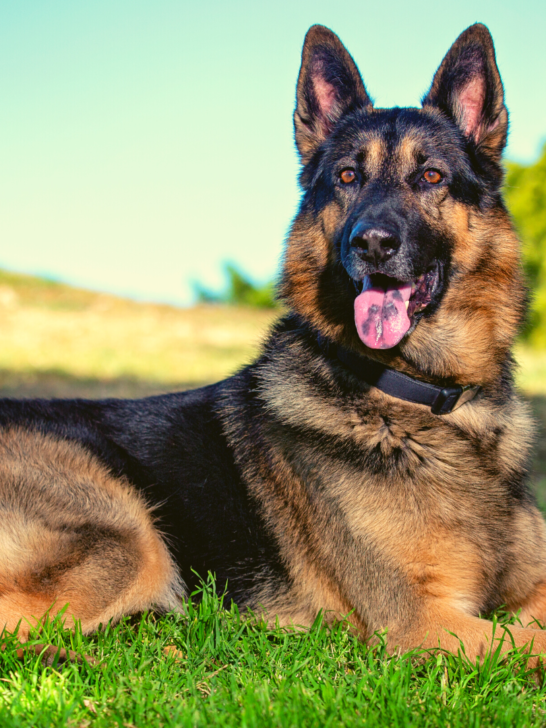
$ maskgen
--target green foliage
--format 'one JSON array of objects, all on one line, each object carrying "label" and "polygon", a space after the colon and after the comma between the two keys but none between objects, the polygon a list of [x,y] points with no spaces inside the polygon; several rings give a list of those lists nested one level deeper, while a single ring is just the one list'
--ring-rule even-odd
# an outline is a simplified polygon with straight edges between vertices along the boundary
[{"label": "green foliage", "polygon": [[529,324],[525,333],[530,343],[537,347],[546,347],[546,144],[541,156],[536,163],[526,166],[512,162],[507,162],[507,173],[505,187],[505,193],[508,206],[523,242],[524,266],[533,294]]},{"label": "green foliage", "polygon": [[209,290],[197,283],[193,285],[198,303],[204,303],[236,305],[258,308],[275,308],[279,305],[275,299],[275,290],[273,281],[260,285],[254,283],[237,267],[233,264],[225,264],[225,272],[228,282],[226,289],[222,292],[218,293]]}]

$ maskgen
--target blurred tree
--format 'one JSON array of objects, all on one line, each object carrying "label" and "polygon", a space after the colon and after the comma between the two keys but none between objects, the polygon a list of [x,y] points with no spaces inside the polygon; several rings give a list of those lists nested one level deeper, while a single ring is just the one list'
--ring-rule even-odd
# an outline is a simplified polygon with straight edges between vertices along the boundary
[{"label": "blurred tree", "polygon": [[529,321],[524,336],[536,347],[546,347],[546,144],[537,163],[527,166],[508,161],[505,188],[505,193],[508,206],[523,243],[523,257],[525,270],[532,290],[532,302]]},{"label": "blurred tree", "polygon": [[274,308],[278,306],[275,296],[275,289],[273,281],[262,285],[258,285],[254,283],[233,264],[225,264],[225,272],[229,283],[223,292],[217,293],[213,292],[196,283],[194,289],[198,303],[210,303],[247,306],[261,308]]}]

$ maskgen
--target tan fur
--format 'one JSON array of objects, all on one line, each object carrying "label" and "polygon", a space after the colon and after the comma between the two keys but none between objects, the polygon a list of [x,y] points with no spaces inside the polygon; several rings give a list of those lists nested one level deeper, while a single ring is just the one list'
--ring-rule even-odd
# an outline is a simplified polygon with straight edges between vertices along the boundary
[{"label": "tan fur", "polygon": [[45,614],[54,615],[68,605],[63,618],[68,626],[80,620],[84,632],[90,632],[122,616],[154,607],[161,610],[179,609],[183,588],[176,569],[144,501],[123,479],[114,477],[92,456],[77,444],[57,440],[52,437],[13,428],[0,434],[0,627],[13,632],[20,621],[19,636],[26,639],[29,628],[39,622]]},{"label": "tan fur", "polygon": [[383,171],[385,155],[385,147],[384,140],[379,136],[371,136],[362,150],[364,154],[366,171],[370,177],[377,177],[382,175]]}]

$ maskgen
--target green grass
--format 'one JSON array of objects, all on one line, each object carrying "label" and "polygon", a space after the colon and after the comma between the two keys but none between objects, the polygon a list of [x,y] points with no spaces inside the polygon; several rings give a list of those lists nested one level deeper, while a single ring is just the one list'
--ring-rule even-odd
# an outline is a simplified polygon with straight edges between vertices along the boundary
[{"label": "green grass", "polygon": [[502,660],[496,655],[474,665],[462,655],[409,653],[401,657],[389,657],[382,645],[367,649],[342,624],[328,631],[319,621],[308,631],[274,629],[242,616],[234,605],[224,605],[210,581],[198,606],[189,602],[186,614],[128,620],[90,637],[65,631],[57,624],[49,624],[37,639],[68,647],[101,661],[95,666],[71,664],[46,668],[30,650],[19,661],[16,654],[16,641],[10,638],[0,660],[0,725],[4,727],[93,726],[239,726],[249,727],[330,726],[461,726],[543,726],[546,722],[546,687],[537,687],[533,674],[526,669],[525,658],[515,653]]}]

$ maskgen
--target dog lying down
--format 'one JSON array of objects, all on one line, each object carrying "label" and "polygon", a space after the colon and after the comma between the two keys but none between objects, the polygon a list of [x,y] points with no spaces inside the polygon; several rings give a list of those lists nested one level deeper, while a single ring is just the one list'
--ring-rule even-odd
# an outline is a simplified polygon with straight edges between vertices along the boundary
[{"label": "dog lying down", "polygon": [[389,649],[438,648],[457,652],[461,640],[470,659],[486,653],[503,632],[481,616],[502,605],[519,614],[522,626],[511,627],[513,645],[546,654],[546,633],[533,628],[546,619],[546,543],[544,523],[526,481],[532,420],[513,387],[511,348],[524,317],[526,294],[521,272],[519,244],[502,200],[502,152],[506,142],[508,117],[490,33],[479,23],[465,30],[446,55],[420,108],[375,109],[353,60],[336,35],[322,26],[312,26],[304,42],[294,118],[296,144],[301,158],[302,201],[289,233],[279,291],[288,311],[273,328],[256,361],[224,381],[205,388],[139,400],[1,400],[0,405],[0,624],[25,639],[30,625],[64,608],[66,625],[79,620],[85,632],[143,609],[174,610],[196,585],[196,575],[213,572],[228,598],[284,625],[311,625],[321,610],[330,622],[346,614],[363,641],[386,629]]}]

